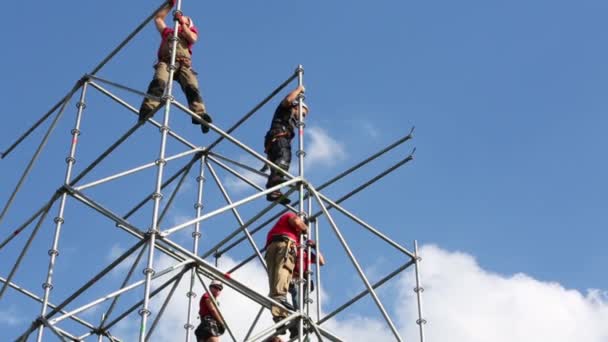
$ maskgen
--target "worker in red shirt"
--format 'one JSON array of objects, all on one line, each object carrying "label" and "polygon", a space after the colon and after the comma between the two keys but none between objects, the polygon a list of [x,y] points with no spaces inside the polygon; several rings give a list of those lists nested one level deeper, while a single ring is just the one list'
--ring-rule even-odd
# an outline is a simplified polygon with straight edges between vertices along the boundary
[{"label": "worker in red shirt", "polygon": [[[209,291],[201,297],[199,304],[199,315],[201,322],[195,331],[195,334],[197,338],[197,342],[218,342],[220,341],[219,337],[225,332],[225,324],[218,310],[210,296]],[[209,286],[209,290],[217,303],[217,298],[220,294],[223,288],[222,283],[214,279]]]},{"label": "worker in red shirt", "polygon": [[[316,248],[316,244],[314,240],[307,240],[307,246],[312,249],[310,261],[308,258],[308,254],[304,248],[303,258],[303,281],[304,279],[303,290],[306,294],[306,289],[311,272],[309,270],[310,265],[317,262],[317,258],[318,256],[319,265],[322,266],[325,264],[325,260],[322,254],[318,251],[315,252]],[[299,288],[297,281],[299,278],[299,270],[300,252],[302,249],[298,248],[298,253],[296,257],[296,261],[289,289],[289,293],[291,294],[293,306],[298,311],[300,307],[299,302],[299,294],[298,292]],[[314,291],[314,283],[311,278],[310,282],[311,286],[310,292]]]},{"label": "worker in red shirt", "polygon": [[[191,18],[176,12],[175,19],[179,21],[178,38],[176,49],[176,66],[174,78],[180,85],[186,97],[190,109],[201,119],[206,122],[211,123],[212,119],[206,112],[204,103],[200,94],[197,74],[192,68],[192,48],[198,39],[198,31]],[[155,66],[155,74],[149,85],[147,93],[158,98],[162,97],[168,82],[171,57],[172,38],[174,34],[174,29],[167,26],[165,22],[166,17],[173,6],[175,0],[169,0],[168,4],[159,11],[155,18],[155,25],[161,36],[161,44],[158,51],[158,61]],[[146,97],[142,103],[139,113],[139,121],[145,121],[160,104],[159,100]],[[201,127],[203,133],[207,133],[209,129],[204,123]],[[193,118],[192,123],[196,125],[200,123]]]},{"label": "worker in red shirt", "polygon": [[[304,221],[293,212],[290,212],[282,215],[267,235],[265,260],[267,265],[269,280],[269,296],[289,308],[292,306],[287,302],[286,298],[294,269],[296,261],[296,251],[299,244],[300,235],[307,233],[308,227]],[[270,309],[275,323],[289,316],[287,311],[274,306]]]}]

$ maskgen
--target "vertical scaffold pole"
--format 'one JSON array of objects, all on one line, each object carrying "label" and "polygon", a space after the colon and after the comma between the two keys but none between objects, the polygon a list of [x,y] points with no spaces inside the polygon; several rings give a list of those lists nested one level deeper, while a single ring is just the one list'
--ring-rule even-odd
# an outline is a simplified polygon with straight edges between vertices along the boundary
[{"label": "vertical scaffold pole", "polygon": [[416,294],[417,299],[418,311],[418,320],[415,322],[419,325],[420,342],[424,342],[424,325],[426,324],[426,320],[423,317],[422,298],[421,294],[424,290],[421,284],[420,277],[420,264],[421,258],[418,253],[418,245],[417,241],[414,241],[415,265],[415,270],[416,286],[414,290]]},{"label": "vertical scaffold pole", "polygon": [[[306,266],[306,272],[305,276],[306,288],[305,295],[306,315],[310,317],[310,304],[312,300],[310,296],[311,292],[311,279],[310,274],[313,274],[310,268],[312,253],[311,248],[307,243],[306,248],[307,257]],[[307,200],[307,210],[308,208],[307,216],[309,219],[312,215],[312,198],[309,192],[307,195],[308,199]],[[313,234],[311,230],[308,235],[313,238],[317,236]],[[309,225],[313,224],[313,222],[309,222]],[[317,268],[317,272],[319,271]]]},{"label": "vertical scaffold pole", "polygon": [[[44,291],[43,300],[41,310],[41,317],[43,317],[46,313],[49,302],[50,292],[53,287],[53,276],[56,259],[59,254],[58,247],[61,229],[64,222],[64,212],[68,194],[64,192],[61,197],[58,215],[55,219],[55,232],[52,247],[48,253],[50,257],[46,280],[43,285]],[[76,149],[80,132],[81,121],[83,112],[86,107],[85,100],[87,87],[88,83],[85,82],[82,87],[79,101],[77,104],[77,112],[75,125],[71,132],[72,137],[69,155],[66,159],[67,167],[64,181],[66,185],[70,183],[73,167],[76,161],[75,157],[76,153]],[[38,342],[42,342],[43,331],[45,326],[41,325],[38,330],[37,339]],[[66,102],[64,106],[68,103]]]},{"label": "vertical scaffold pole", "polygon": [[[298,123],[298,150],[296,154],[298,158],[299,177],[304,180],[304,160],[305,156],[304,145],[304,130],[305,126],[303,112],[303,106],[304,94],[301,92],[298,96]],[[303,275],[303,255],[307,236],[303,234],[300,238],[300,245],[298,251],[299,276],[297,281],[298,291],[299,312],[301,318],[304,311]],[[299,188],[299,215],[302,219],[305,214],[304,197],[304,183],[301,181],[298,186]],[[303,76],[304,70],[302,65],[299,65],[296,71],[298,78],[298,86],[303,86]],[[303,319],[299,318],[298,321],[298,341],[302,342],[303,332],[304,332]]]},{"label": "vertical scaffold pole", "polygon": [[[147,266],[144,270],[145,278],[143,305],[139,312],[141,316],[141,323],[139,337],[139,342],[145,342],[147,327],[147,319],[151,312],[149,310],[151,286],[152,276],[154,275],[153,262],[156,240],[156,236],[159,232],[158,223],[160,204],[162,197],[162,184],[164,168],[166,163],[165,156],[169,121],[172,98],[173,83],[176,66],[176,50],[179,37],[179,21],[174,17],[174,31],[171,40],[171,56],[166,90],[163,99],[165,101],[163,122],[160,128],[161,138],[159,156],[157,162],[157,173],[155,191],[152,196],[153,200],[153,212],[152,223],[148,233],[150,236],[149,240],[148,259]],[[180,12],[181,8],[182,0],[177,0],[176,10]]]},{"label": "vertical scaffold pole", "polygon": [[[188,305],[187,322],[184,326],[186,333],[186,342],[190,342],[191,332],[194,329],[192,312],[194,303],[194,298],[196,298],[196,294],[193,290],[196,278],[195,276],[196,268],[193,267],[190,271],[191,273],[189,291],[187,294],[188,300]],[[199,175],[197,178],[198,186],[197,201],[194,206],[196,213],[196,217],[201,217],[203,206],[203,192],[205,180],[204,174],[205,168],[205,156],[202,156],[200,160],[200,170]],[[201,236],[200,229],[201,222],[196,222],[192,235],[193,239],[193,253],[198,255],[199,240]]]},{"label": "vertical scaffold pole", "polygon": [[317,257],[316,258],[316,279],[317,283],[316,288],[317,288],[316,293],[316,303],[317,321],[321,319],[321,289],[320,260],[319,262],[321,249],[320,245],[319,226],[319,220],[315,218],[314,223],[315,239]]}]

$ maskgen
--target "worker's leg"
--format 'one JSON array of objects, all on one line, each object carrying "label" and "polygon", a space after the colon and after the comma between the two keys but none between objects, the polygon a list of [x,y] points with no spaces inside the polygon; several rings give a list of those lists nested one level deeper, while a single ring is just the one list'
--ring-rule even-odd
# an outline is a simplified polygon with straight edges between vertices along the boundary
[{"label": "worker's leg", "polygon": [[[155,73],[153,79],[150,83],[148,87],[147,94],[160,98],[163,96],[167,83],[169,76],[168,64],[164,62],[160,62],[155,65]],[[142,103],[139,112],[139,120],[142,121],[144,120],[159,106],[160,102],[159,100],[149,98],[145,98]]]},{"label": "worker's leg", "polygon": [[[286,302],[286,297],[291,279],[291,275],[295,264],[295,258],[289,250],[288,242],[273,242],[268,248],[265,257],[268,269],[269,279],[269,296],[273,299],[279,302]],[[275,322],[288,316],[286,312],[277,307],[272,307],[271,310]]]},{"label": "worker's leg", "polygon": [[[178,70],[177,79],[186,97],[190,109],[195,113],[203,120],[210,123],[212,122],[212,118],[207,114],[205,105],[200,94],[199,85],[196,72],[190,67],[183,65]],[[208,126],[202,125],[202,129],[203,133],[207,133],[209,130]],[[192,119],[192,124],[200,124],[196,120]]]},{"label": "worker's leg", "polygon": [[[268,155],[268,159],[282,169],[288,172],[291,160],[291,147],[290,140],[286,137],[280,137],[270,144]],[[269,176],[266,185],[267,189],[277,185],[285,181],[285,176],[275,169],[271,168]],[[274,201],[282,197],[281,191],[277,190],[267,195],[267,200]]]}]

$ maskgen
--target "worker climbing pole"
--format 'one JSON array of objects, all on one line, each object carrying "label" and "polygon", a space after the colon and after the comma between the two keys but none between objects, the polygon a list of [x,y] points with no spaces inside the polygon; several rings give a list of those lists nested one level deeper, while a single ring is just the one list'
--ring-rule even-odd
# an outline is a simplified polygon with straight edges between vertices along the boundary
[{"label": "worker climbing pole", "polygon": [[[304,265],[304,261],[303,257],[305,252],[306,242],[308,239],[308,233],[300,235],[298,259],[298,265],[299,269],[297,282],[300,307],[299,306],[300,318],[297,320],[298,324],[298,341],[302,342],[302,338],[304,333],[304,320],[301,318],[304,317],[303,269]],[[298,130],[298,150],[296,154],[298,161],[299,176],[303,179],[305,179],[304,168],[304,159],[306,155],[304,148],[304,130],[305,126],[304,117],[304,90],[298,94],[297,100],[298,118],[297,124]],[[306,222],[305,196],[305,186],[303,182],[298,183],[299,191],[299,216]],[[303,78],[304,70],[302,65],[299,65],[297,70],[299,87],[304,87],[303,83]]]},{"label": "worker climbing pole", "polygon": [[[147,266],[144,270],[145,278],[143,306],[139,311],[141,318],[141,322],[139,334],[139,342],[146,342],[147,320],[151,312],[149,308],[150,304],[150,295],[152,278],[155,272],[153,267],[154,255],[157,234],[159,234],[158,222],[159,216],[160,204],[162,197],[161,188],[163,180],[163,173],[166,162],[165,157],[167,137],[167,133],[169,129],[169,122],[173,88],[173,81],[176,68],[176,63],[177,47],[179,39],[180,27],[180,21],[179,16],[174,16],[174,29],[171,38],[171,51],[168,78],[168,82],[162,99],[165,103],[163,120],[160,129],[161,136],[159,156],[156,161],[157,169],[156,183],[155,190],[152,196],[153,204],[152,222],[147,234],[148,242],[148,257]],[[182,0],[176,0],[176,11],[181,12]]]}]

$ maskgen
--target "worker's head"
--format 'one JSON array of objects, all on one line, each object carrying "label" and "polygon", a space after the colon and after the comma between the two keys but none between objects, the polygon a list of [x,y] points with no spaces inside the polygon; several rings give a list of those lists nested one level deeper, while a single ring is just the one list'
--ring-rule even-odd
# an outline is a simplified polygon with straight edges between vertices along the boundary
[{"label": "worker's head", "polygon": [[194,23],[192,18],[188,16],[184,16],[184,17],[187,21],[188,27],[191,28],[194,26]]},{"label": "worker's head", "polygon": [[223,284],[219,281],[217,280],[213,280],[209,286],[209,288],[213,295],[217,297],[221,292],[223,288]]},{"label": "worker's head", "polygon": [[[297,101],[294,101],[292,104],[291,109],[291,113],[293,117],[297,119],[298,117],[298,110],[299,106]],[[309,109],[307,105],[302,100],[302,113],[305,118],[308,113]]]}]

